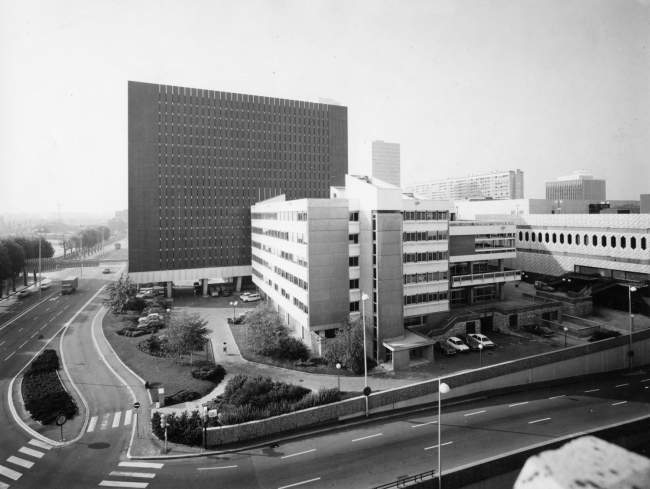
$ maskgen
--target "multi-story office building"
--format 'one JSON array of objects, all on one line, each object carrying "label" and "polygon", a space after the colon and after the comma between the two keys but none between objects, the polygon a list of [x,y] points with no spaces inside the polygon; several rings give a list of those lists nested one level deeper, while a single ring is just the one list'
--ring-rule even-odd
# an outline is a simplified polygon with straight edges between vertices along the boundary
[{"label": "multi-story office building", "polygon": [[426,324],[429,317],[449,310],[449,303],[470,304],[499,299],[503,282],[520,279],[518,272],[503,270],[503,259],[514,258],[514,225],[502,222],[494,223],[450,222],[449,202],[420,200],[380,180],[367,177],[346,176],[346,187],[332,187],[330,199],[305,199],[290,201],[280,198],[258,203],[252,207],[253,280],[265,298],[273,303],[289,325],[313,348],[319,351],[321,342],[333,335],[345,316],[355,320],[365,313],[368,355],[381,362],[392,362],[394,369],[408,366],[411,356],[432,360],[432,341],[404,327]]},{"label": "multi-story office building", "polygon": [[606,181],[594,179],[591,171],[577,171],[570,175],[558,177],[556,182],[546,182],[546,200],[585,200],[606,201]]},{"label": "multi-story office building", "polygon": [[372,141],[372,177],[381,180],[397,187],[401,189],[400,166],[400,145],[396,143],[389,143],[382,141]]},{"label": "multi-story office building", "polygon": [[137,283],[167,281],[171,290],[171,280],[202,279],[205,294],[208,278],[247,276],[251,274],[250,205],[283,193],[290,199],[328,197],[330,185],[342,185],[348,165],[347,107],[217,91],[134,82],[128,82],[129,146],[129,268],[132,277]]},{"label": "multi-story office building", "polygon": [[523,171],[517,170],[454,178],[413,184],[405,186],[405,191],[411,192],[422,199],[441,200],[458,200],[474,198],[513,199],[524,199],[524,190]]}]

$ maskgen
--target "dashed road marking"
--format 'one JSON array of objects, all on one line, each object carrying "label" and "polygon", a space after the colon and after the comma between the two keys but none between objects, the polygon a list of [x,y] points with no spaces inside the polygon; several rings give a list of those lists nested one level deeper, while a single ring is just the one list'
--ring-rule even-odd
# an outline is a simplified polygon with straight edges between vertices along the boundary
[{"label": "dashed road marking", "polygon": [[230,466],[215,467],[197,468],[197,470],[215,470],[219,469],[236,468],[237,466],[238,465],[234,465]]},{"label": "dashed road marking", "polygon": [[432,422],[427,422],[415,425],[410,426],[413,428],[414,428],[431,424],[435,424],[438,422],[436,421],[430,421]]},{"label": "dashed road marking", "polygon": [[487,411],[483,410],[481,411],[480,411],[472,413],[466,414],[464,415],[465,417],[470,416],[477,414],[480,414],[485,412]]},{"label": "dashed road marking", "polygon": [[318,477],[313,479],[297,483],[288,485],[287,486],[283,486],[277,489],[288,489],[288,488],[297,486],[320,480],[322,478]]},{"label": "dashed road marking", "polygon": [[281,457],[281,459],[289,458],[292,457],[316,451],[316,449],[312,449],[310,450],[309,450],[293,454]]},{"label": "dashed road marking", "polygon": [[[424,450],[428,450],[436,448],[438,448],[439,445],[435,445],[435,446],[425,448]],[[440,444],[440,446],[443,446],[448,445],[454,443],[452,442],[448,442]]]},{"label": "dashed road marking", "polygon": [[615,388],[616,388],[629,385],[630,384],[626,383],[624,384],[616,385]]},{"label": "dashed road marking", "polygon": [[552,419],[550,418],[545,418],[543,419],[537,420],[529,422],[528,424],[532,424],[537,423],[544,421]]},{"label": "dashed road marking", "polygon": [[523,405],[528,404],[528,402],[519,402],[521,403],[517,403],[515,404],[509,405],[509,407],[513,407]]},{"label": "dashed road marking", "polygon": [[612,406],[623,404],[627,403],[627,401],[623,401],[621,402],[613,403]]},{"label": "dashed road marking", "polygon": [[375,437],[380,436],[383,434],[381,433],[379,434],[377,434],[364,437],[352,440],[352,442],[360,441],[363,440]]},{"label": "dashed road marking", "polygon": [[143,489],[147,487],[148,483],[133,482],[113,481],[105,480],[100,482],[99,486],[112,487],[121,487],[136,488]]},{"label": "dashed road marking", "polygon": [[14,352],[10,354],[5,360],[6,361],[12,356],[16,353]]},{"label": "dashed road marking", "polygon": [[153,468],[158,469],[162,468],[164,464],[162,463],[158,463],[138,462],[120,462],[118,466],[125,467],[148,468]]},{"label": "dashed road marking", "polygon": [[601,390],[599,389],[594,389],[590,390],[584,391],[586,393],[595,392]]},{"label": "dashed road marking", "polygon": [[561,396],[556,396],[548,398],[549,400],[552,399],[561,398],[566,396],[564,395],[559,395]]},{"label": "dashed road marking", "polygon": [[22,348],[27,342],[26,340],[25,342],[18,347],[18,348]]}]

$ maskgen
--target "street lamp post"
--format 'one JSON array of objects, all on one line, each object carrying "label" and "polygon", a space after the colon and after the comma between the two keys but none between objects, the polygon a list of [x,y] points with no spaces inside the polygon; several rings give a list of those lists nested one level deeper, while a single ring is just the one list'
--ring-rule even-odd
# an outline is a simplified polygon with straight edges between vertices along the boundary
[{"label": "street lamp post", "polygon": [[568,327],[565,326],[563,329],[564,331],[564,337],[565,341],[564,344],[564,348],[568,347],[567,346],[567,335]]},{"label": "street lamp post", "polygon": [[438,377],[438,479],[439,477],[438,489],[442,489],[441,468],[441,404],[441,394],[447,394],[450,390],[449,386],[445,383],[441,383]]},{"label": "street lamp post", "polygon": [[[366,335],[365,312],[365,303],[369,298],[368,294],[363,293],[361,298],[362,300],[362,316],[363,338],[363,349],[364,353],[363,357],[364,371],[364,391],[366,391],[368,386],[367,377],[367,365],[366,342]],[[370,416],[369,415],[368,397],[369,396],[365,395],[366,409],[366,417]]]},{"label": "street lamp post", "polygon": [[341,364],[339,363],[336,364],[337,372],[337,378],[338,390],[340,393],[340,372]]},{"label": "street lamp post", "polygon": [[81,245],[80,264],[80,274],[82,277],[83,273],[83,225],[80,225],[81,229],[80,241]]},{"label": "street lamp post", "polygon": [[629,342],[629,350],[628,354],[629,358],[629,366],[631,370],[633,366],[632,359],[634,353],[632,347],[632,343],[633,321],[634,317],[632,313],[631,293],[637,291],[637,288],[633,286],[628,286],[629,310],[630,321]]},{"label": "street lamp post", "polygon": [[42,229],[40,228],[38,229],[39,243],[39,301],[41,296],[42,276],[42,263],[41,244],[42,238],[40,232],[41,234]]},{"label": "street lamp post", "polygon": [[482,351],[484,347],[481,343],[478,347],[479,348],[480,360],[480,368],[482,368]]},{"label": "street lamp post", "polygon": [[230,302],[230,305],[233,306],[233,325],[236,318],[236,307],[238,303],[237,301],[233,301],[235,302]]}]

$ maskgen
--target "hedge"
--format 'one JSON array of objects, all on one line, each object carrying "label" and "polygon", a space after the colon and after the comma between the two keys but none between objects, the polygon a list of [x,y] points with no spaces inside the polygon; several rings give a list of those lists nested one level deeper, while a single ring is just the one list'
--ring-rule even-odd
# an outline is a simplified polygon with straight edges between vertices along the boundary
[{"label": "hedge", "polygon": [[[179,444],[200,446],[202,443],[202,434],[203,422],[198,411],[194,410],[189,415],[187,410],[179,416],[173,413],[167,415],[166,420],[168,425],[167,430],[168,441]],[[164,440],[165,436],[165,429],[161,427],[161,413],[157,411],[153,413],[151,420],[152,426],[152,430],[159,439]]]},{"label": "hedge", "polygon": [[70,419],[78,414],[78,408],[75,402],[63,386],[57,372],[59,365],[58,356],[54,350],[49,349],[43,351],[32,363],[29,370],[25,374],[22,384],[22,394],[26,409],[30,412],[32,419],[40,422],[45,425],[52,424],[59,415],[64,415]]}]

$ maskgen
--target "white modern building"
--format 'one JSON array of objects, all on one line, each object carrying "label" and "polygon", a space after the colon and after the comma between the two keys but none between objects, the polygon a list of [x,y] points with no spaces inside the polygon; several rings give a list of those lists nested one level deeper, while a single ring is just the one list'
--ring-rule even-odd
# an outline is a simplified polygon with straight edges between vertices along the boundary
[{"label": "white modern building", "polygon": [[313,349],[320,351],[322,341],[333,336],[345,317],[355,320],[364,315],[366,327],[368,355],[381,363],[388,362],[396,369],[407,367],[414,358],[431,361],[433,357],[432,340],[412,331],[406,327],[426,324],[429,317],[449,310],[450,301],[460,305],[499,299],[503,282],[521,279],[519,272],[504,270],[504,260],[514,258],[514,225],[504,222],[450,222],[450,203],[445,201],[422,200],[378,179],[346,175],[345,187],[331,187],[330,199],[307,199],[285,201],[283,196],[258,203],[251,208],[252,224],[252,258],[253,280],[266,300],[274,304],[288,325]]},{"label": "white modern building", "polygon": [[372,141],[372,177],[381,180],[397,187],[401,187],[400,166],[400,145],[397,143],[390,143],[382,141]]},{"label": "white modern building", "polygon": [[454,178],[411,184],[404,187],[405,191],[413,193],[420,198],[446,201],[476,198],[511,199],[524,199],[524,191],[523,171],[518,169],[514,171],[498,172]]},{"label": "white modern building", "polygon": [[574,172],[569,175],[558,177],[555,182],[546,182],[546,199],[551,200],[591,200],[606,201],[606,180],[594,180],[592,172],[583,170]]}]

